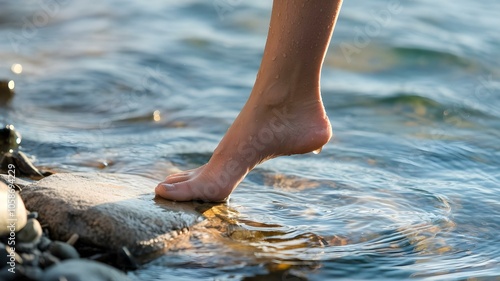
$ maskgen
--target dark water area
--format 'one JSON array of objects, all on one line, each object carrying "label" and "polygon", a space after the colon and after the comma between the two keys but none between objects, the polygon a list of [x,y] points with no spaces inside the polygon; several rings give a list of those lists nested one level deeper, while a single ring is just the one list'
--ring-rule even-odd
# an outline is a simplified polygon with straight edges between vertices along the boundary
[{"label": "dark water area", "polygon": [[[213,248],[196,245],[191,249],[167,254],[128,275],[147,280],[500,280],[500,35],[498,31],[500,1],[375,1],[345,0],[323,71],[321,92],[336,135],[319,155],[310,154],[278,158],[265,163],[250,173],[224,206],[224,213],[239,226],[227,247]],[[33,158],[36,165],[60,171],[96,171],[137,174],[161,180],[172,170],[192,168],[205,163],[246,100],[253,84],[264,46],[272,1],[149,1],[144,3],[116,0],[90,3],[86,1],[5,1],[0,2],[0,80],[14,80],[16,95],[9,105],[0,108],[0,124],[14,124],[23,136],[22,150]]]}]

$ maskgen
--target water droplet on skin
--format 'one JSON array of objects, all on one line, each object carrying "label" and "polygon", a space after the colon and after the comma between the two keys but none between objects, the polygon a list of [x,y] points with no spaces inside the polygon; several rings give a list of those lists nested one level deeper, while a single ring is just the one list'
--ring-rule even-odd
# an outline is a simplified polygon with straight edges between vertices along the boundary
[{"label": "water droplet on skin", "polygon": [[272,60],[275,61],[276,60],[276,56],[273,56]]},{"label": "water droplet on skin", "polygon": [[282,54],[285,59],[287,57],[286,53],[284,53]]}]

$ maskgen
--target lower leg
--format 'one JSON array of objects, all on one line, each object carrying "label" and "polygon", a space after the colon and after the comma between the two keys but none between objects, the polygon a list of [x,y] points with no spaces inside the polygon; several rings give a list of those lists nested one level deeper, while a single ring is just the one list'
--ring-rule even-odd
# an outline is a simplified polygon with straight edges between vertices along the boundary
[{"label": "lower leg", "polygon": [[155,191],[159,196],[176,201],[202,200],[211,201],[220,201],[225,200],[251,169],[261,162],[278,156],[305,153],[320,149],[331,137],[331,128],[321,100],[319,79],[322,65],[341,4],[341,0],[323,1],[295,0],[297,1],[274,0],[270,26],[264,54],[254,87],[246,104],[217,147],[208,163],[200,168],[182,173],[171,175],[162,183],[158,185]]}]

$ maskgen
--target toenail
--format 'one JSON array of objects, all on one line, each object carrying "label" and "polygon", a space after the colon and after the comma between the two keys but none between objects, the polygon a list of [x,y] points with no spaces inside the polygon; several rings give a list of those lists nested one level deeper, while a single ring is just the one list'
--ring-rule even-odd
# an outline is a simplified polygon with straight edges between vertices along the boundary
[{"label": "toenail", "polygon": [[176,187],[172,184],[160,184],[167,190],[174,190],[175,188]]}]

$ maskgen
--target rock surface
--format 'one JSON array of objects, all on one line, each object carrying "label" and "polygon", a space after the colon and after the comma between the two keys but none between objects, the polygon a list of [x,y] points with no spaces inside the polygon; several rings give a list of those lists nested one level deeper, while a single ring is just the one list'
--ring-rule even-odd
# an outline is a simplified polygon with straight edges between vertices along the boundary
[{"label": "rock surface", "polygon": [[41,223],[47,225],[53,239],[66,241],[72,234],[77,233],[83,243],[111,250],[118,250],[125,246],[136,256],[144,255],[162,251],[169,247],[169,242],[179,231],[200,221],[200,214],[192,209],[184,208],[182,204],[171,202],[165,204],[155,199],[153,189],[158,181],[139,176],[119,174],[91,173],[58,173],[31,184],[17,179],[16,183],[22,187],[21,196],[28,209],[37,211],[40,215]]},{"label": "rock surface", "polygon": [[[13,224],[15,225],[15,231],[22,229],[26,225],[27,219],[27,213],[23,202],[17,193],[10,190],[10,188],[4,183],[0,182],[0,236],[8,235],[10,232],[10,225]],[[9,177],[5,176],[6,182],[8,182],[8,178]]]},{"label": "rock surface", "polygon": [[62,280],[73,281],[126,281],[131,279],[121,272],[112,267],[99,263],[91,261],[79,259],[75,259],[62,262],[47,269],[40,280],[49,281],[58,281]]}]

